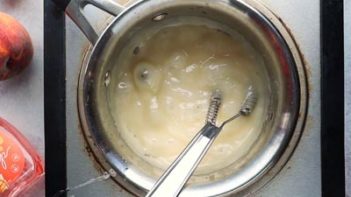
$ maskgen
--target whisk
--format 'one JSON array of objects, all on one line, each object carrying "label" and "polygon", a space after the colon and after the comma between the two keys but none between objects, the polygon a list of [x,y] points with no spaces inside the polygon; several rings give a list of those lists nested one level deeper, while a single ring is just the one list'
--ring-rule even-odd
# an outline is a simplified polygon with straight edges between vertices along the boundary
[{"label": "whisk", "polygon": [[161,197],[170,196],[174,197],[179,194],[190,177],[206,153],[216,137],[226,124],[241,116],[247,116],[251,113],[255,106],[257,101],[257,94],[251,86],[248,90],[246,97],[238,113],[228,119],[218,126],[216,126],[216,120],[222,99],[222,94],[220,90],[215,90],[212,94],[208,111],[206,122],[204,126],[193,139],[183,151],[160,178],[146,196],[147,197]]}]

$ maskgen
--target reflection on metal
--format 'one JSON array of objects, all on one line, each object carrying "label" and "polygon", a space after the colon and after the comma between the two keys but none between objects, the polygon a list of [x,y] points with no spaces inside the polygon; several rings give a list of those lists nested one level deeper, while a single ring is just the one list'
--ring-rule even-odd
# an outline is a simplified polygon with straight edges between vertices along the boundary
[{"label": "reflection on metal", "polygon": [[289,128],[289,126],[291,119],[291,115],[288,111],[287,113],[283,113],[282,116],[281,127],[280,125],[281,129],[285,130],[285,129]]}]

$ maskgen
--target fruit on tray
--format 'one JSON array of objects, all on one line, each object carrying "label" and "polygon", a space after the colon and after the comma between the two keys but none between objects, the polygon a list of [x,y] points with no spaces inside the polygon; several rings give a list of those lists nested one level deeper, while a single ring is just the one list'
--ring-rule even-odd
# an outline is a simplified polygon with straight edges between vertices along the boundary
[{"label": "fruit on tray", "polygon": [[27,67],[30,63],[32,59],[33,55],[33,48],[31,39],[28,33],[24,27],[14,18],[4,13],[0,12],[0,80],[5,80],[14,76],[18,74]]},{"label": "fruit on tray", "polygon": [[37,184],[44,176],[44,167],[41,159],[37,152],[25,137],[12,125],[4,119],[0,118],[0,197],[13,197],[32,196],[36,195],[28,195],[28,191],[34,188]]}]

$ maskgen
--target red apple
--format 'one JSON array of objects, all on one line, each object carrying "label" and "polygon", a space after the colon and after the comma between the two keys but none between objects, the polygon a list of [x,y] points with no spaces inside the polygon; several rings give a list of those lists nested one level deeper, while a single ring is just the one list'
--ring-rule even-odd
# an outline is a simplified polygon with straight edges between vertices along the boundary
[{"label": "red apple", "polygon": [[24,69],[29,65],[33,56],[33,48],[31,39],[28,33],[25,29],[17,20],[10,16],[4,13],[0,12],[0,80],[5,80],[20,73]]}]

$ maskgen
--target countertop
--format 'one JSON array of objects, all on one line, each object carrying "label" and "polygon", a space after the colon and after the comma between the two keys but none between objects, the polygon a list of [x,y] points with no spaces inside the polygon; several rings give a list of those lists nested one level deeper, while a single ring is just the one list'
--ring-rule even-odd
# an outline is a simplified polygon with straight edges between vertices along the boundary
[{"label": "countertop", "polygon": [[[4,118],[18,129],[30,142],[36,149],[41,157],[44,158],[44,107],[43,54],[43,1],[33,0],[2,0],[0,3],[0,11],[8,14],[17,19],[27,30],[31,36],[34,48],[34,55],[30,66],[17,76],[5,81],[0,81],[0,117]],[[43,189],[40,189],[40,193],[36,193],[36,197],[44,196]]]},{"label": "countertop", "polygon": [[[14,17],[22,23],[28,31],[32,39],[34,47],[34,56],[31,65],[19,75],[9,80],[0,82],[0,116],[8,121],[19,129],[38,151],[42,158],[44,158],[44,112],[43,55],[43,1],[33,0],[28,0],[24,1],[18,0],[2,0],[0,3],[0,11],[8,14]],[[346,184],[347,196],[351,196],[351,124],[351,58],[351,38],[346,35],[351,35],[351,1],[344,0],[345,12],[345,132],[345,140],[346,176]],[[36,196],[44,196],[44,193],[39,194]],[[265,2],[269,4],[270,0]],[[299,41],[304,38],[298,38]],[[313,56],[318,56],[318,54],[314,54]],[[310,59],[318,59],[316,57]],[[318,64],[318,62],[313,63]]]}]

